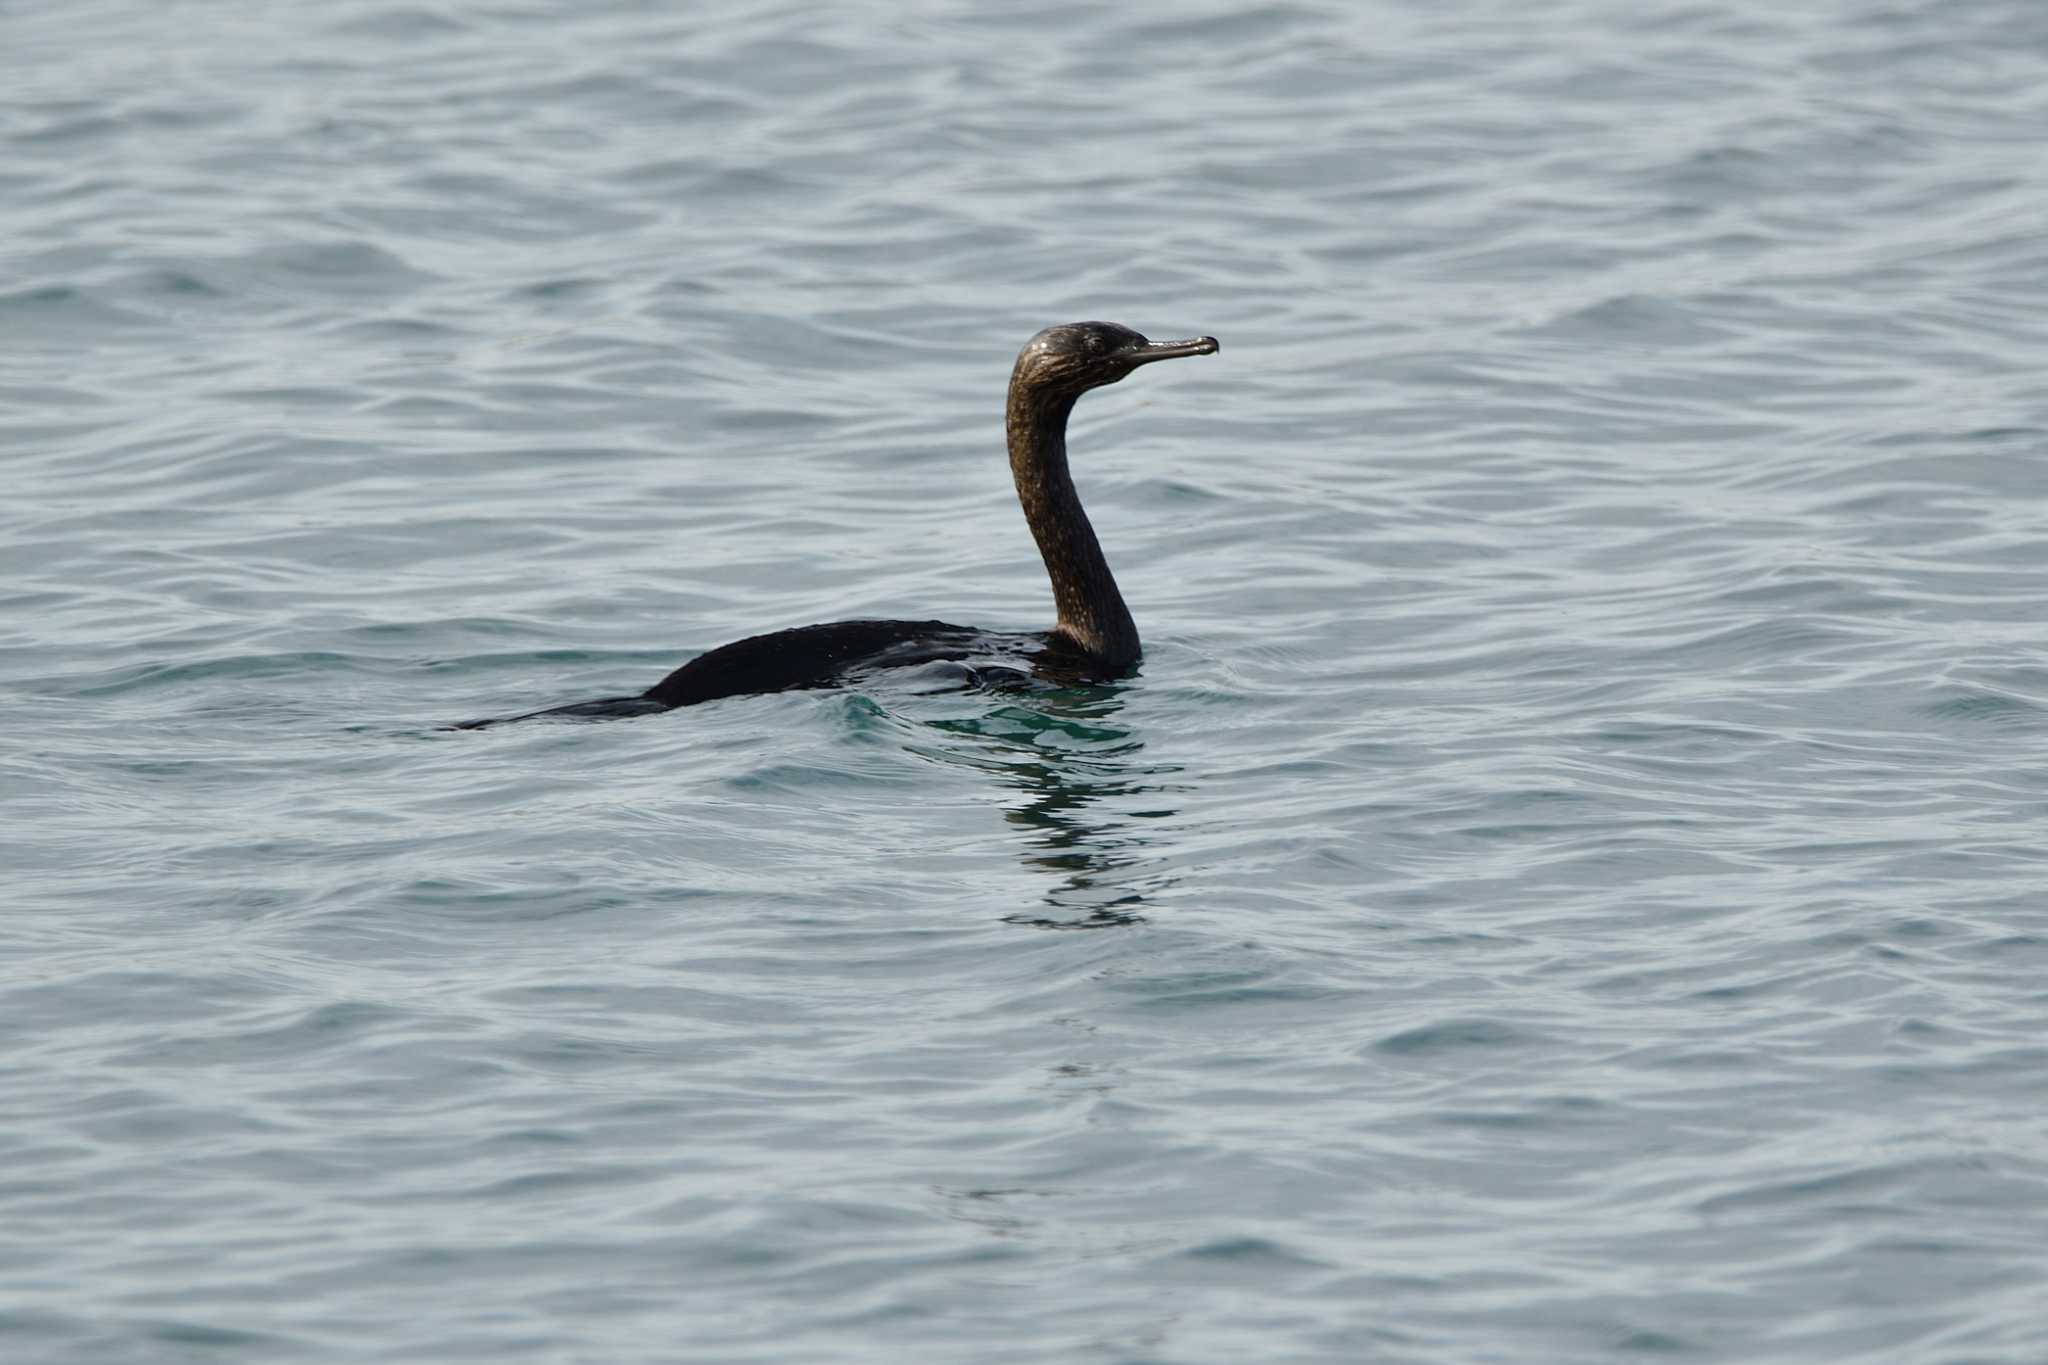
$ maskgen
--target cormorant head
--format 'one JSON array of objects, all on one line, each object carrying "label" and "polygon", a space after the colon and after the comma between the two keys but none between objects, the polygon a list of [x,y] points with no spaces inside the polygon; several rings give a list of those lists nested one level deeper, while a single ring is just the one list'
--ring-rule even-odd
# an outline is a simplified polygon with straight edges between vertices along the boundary
[{"label": "cormorant head", "polygon": [[1019,352],[1012,381],[1048,391],[1080,392],[1119,381],[1139,366],[1162,359],[1215,353],[1220,348],[1215,338],[1206,336],[1157,343],[1128,328],[1109,322],[1087,321],[1049,327],[1036,334]]}]

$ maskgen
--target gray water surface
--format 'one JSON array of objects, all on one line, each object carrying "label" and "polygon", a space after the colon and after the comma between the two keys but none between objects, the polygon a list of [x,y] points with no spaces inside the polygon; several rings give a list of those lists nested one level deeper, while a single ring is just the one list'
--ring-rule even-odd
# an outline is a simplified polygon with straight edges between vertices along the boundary
[{"label": "gray water surface", "polygon": [[[2048,7],[2031,0],[1302,4],[330,2],[0,4],[0,895],[0,1361],[86,1365],[171,1362],[2041,1362],[2048,1344]],[[1050,596],[1006,478],[999,411],[1011,355],[1039,326],[1089,316],[1224,344],[1084,399],[1072,435],[1077,478],[1148,642],[1142,673],[1113,687],[1002,695],[918,672],[627,721],[444,732],[446,722],[643,689],[692,653],[764,629],[870,614],[1043,628]]]}]

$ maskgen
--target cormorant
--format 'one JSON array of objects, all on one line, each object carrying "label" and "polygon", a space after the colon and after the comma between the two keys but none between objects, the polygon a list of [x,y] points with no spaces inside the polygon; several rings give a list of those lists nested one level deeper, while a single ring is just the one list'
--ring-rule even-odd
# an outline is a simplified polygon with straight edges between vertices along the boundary
[{"label": "cormorant", "polygon": [[1160,360],[1218,352],[1213,336],[1157,343],[1117,323],[1086,321],[1045,328],[1030,339],[1018,354],[1007,393],[1006,422],[1010,466],[1020,502],[1043,558],[1057,606],[1057,622],[1048,633],[994,632],[932,620],[854,620],[786,629],[733,642],[693,658],[639,696],[604,699],[457,726],[466,729],[541,716],[598,718],[650,714],[730,696],[828,685],[856,668],[919,664],[1001,650],[1027,652],[1034,670],[1068,681],[1107,679],[1127,674],[1141,658],[1140,638],[1069,474],[1065,437],[1068,417],[1082,392],[1121,380],[1139,366]]}]

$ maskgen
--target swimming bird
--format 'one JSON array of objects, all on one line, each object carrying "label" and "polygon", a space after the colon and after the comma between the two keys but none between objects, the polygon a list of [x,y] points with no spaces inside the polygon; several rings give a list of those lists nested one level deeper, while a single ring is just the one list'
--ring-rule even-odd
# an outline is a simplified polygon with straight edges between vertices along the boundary
[{"label": "swimming bird", "polygon": [[1116,323],[1085,321],[1049,327],[1035,334],[1018,353],[1008,388],[1005,416],[1010,467],[1019,499],[1050,579],[1058,618],[1049,632],[992,632],[935,620],[860,619],[785,629],[732,642],[696,657],[638,696],[601,699],[456,726],[462,730],[542,716],[597,718],[651,714],[731,696],[830,685],[856,669],[922,664],[995,652],[1025,653],[1034,671],[1066,681],[1106,680],[1126,675],[1141,658],[1140,636],[1072,482],[1066,450],[1066,424],[1076,402],[1087,390],[1119,382],[1140,366],[1166,359],[1217,353],[1220,344],[1212,336],[1157,342]]}]

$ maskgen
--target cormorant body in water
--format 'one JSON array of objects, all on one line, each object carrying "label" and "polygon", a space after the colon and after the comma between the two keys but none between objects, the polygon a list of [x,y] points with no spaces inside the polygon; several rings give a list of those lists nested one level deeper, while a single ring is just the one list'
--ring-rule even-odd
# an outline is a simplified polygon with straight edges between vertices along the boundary
[{"label": "cormorant body in water", "polygon": [[1139,635],[1075,490],[1067,465],[1066,422],[1078,397],[1089,389],[1117,382],[1141,365],[1164,359],[1214,353],[1220,348],[1212,336],[1157,343],[1117,323],[1081,322],[1046,328],[1022,347],[1012,372],[1005,411],[1009,458],[1017,493],[1051,581],[1058,615],[1053,630],[1035,635],[991,632],[934,620],[855,620],[799,627],[743,639],[699,655],[638,696],[603,699],[455,727],[472,728],[542,716],[598,718],[649,714],[725,697],[828,685],[856,668],[910,665],[968,657],[1004,646],[1027,648],[1034,670],[1070,681],[1114,678],[1128,673],[1141,656]]}]

